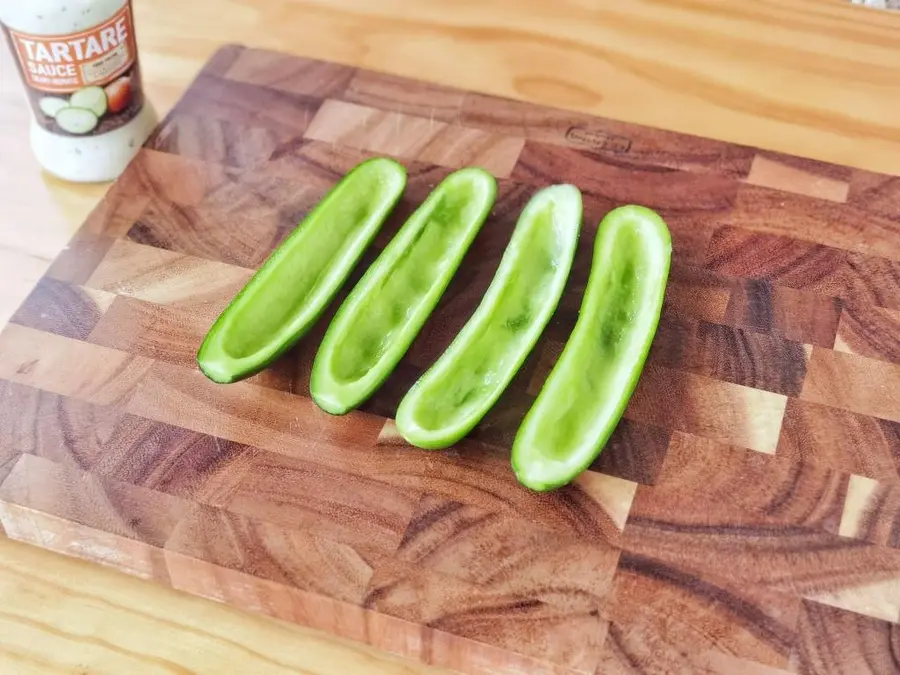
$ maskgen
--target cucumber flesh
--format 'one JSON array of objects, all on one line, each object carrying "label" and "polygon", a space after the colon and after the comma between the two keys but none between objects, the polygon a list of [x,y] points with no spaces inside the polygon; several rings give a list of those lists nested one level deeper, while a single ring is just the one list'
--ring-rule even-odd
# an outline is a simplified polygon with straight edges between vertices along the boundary
[{"label": "cucumber flesh", "polygon": [[384,158],[375,158],[358,165],[344,177],[275,251],[219,317],[206,336],[198,354],[198,366],[209,378],[220,383],[234,382],[260,371],[286,351],[309,330],[336,294],[397,203],[406,185],[406,171],[398,162]]},{"label": "cucumber flesh", "polygon": [[458,441],[471,431],[500,397],[534,346],[558,305],[574,259],[581,222],[582,204],[580,191],[571,185],[556,185],[537,192],[523,211],[492,282],[478,308],[445,352],[404,397],[398,409],[396,423],[401,435],[413,445],[430,449],[444,448]]},{"label": "cucumber flesh", "polygon": [[58,126],[65,131],[72,134],[81,135],[87,134],[91,132],[98,126],[99,120],[97,116],[90,110],[68,106],[60,109],[56,114],[55,119]]},{"label": "cucumber flesh", "polygon": [[490,174],[478,168],[467,168],[451,174],[434,189],[379,256],[341,306],[327,331],[313,364],[310,386],[312,397],[321,408],[333,414],[343,414],[356,407],[372,395],[401,359],[435,307],[488,214],[496,196],[496,182]]},{"label": "cucumber flesh", "polygon": [[98,86],[89,86],[78,90],[72,94],[69,100],[69,104],[71,107],[87,109],[94,113],[98,118],[102,117],[107,111],[108,107],[108,102],[106,93],[104,89]]},{"label": "cucumber flesh", "polygon": [[42,112],[49,117],[54,118],[60,110],[69,106],[68,102],[65,99],[51,96],[40,98],[39,106]]},{"label": "cucumber flesh", "polygon": [[637,206],[625,206],[612,211],[601,222],[595,242],[592,267],[576,325],[563,351],[519,429],[512,448],[512,466],[520,482],[531,489],[545,491],[567,484],[588,467],[602,450],[622,415],[638,381],[659,321],[671,258],[671,238],[665,222],[652,210]]}]

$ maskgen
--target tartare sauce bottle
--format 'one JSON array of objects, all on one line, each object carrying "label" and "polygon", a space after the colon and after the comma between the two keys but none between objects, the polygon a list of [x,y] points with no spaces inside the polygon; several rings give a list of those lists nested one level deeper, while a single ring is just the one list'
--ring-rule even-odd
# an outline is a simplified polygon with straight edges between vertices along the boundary
[{"label": "tartare sauce bottle", "polygon": [[50,173],[69,181],[92,182],[112,180],[122,172],[157,124],[154,109],[144,98],[138,59],[131,0],[0,0],[0,25],[17,63],[33,113],[31,128],[31,144],[38,161]]}]

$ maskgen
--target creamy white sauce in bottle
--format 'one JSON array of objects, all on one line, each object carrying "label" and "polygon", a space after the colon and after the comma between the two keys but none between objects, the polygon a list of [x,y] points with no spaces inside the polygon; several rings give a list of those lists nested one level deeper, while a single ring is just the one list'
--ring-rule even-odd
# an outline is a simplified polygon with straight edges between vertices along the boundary
[{"label": "creamy white sauce in bottle", "polygon": [[19,67],[32,110],[31,143],[37,159],[48,172],[69,181],[92,182],[112,180],[122,172],[157,124],[154,110],[144,97],[137,54],[131,0],[0,0],[0,23]]}]

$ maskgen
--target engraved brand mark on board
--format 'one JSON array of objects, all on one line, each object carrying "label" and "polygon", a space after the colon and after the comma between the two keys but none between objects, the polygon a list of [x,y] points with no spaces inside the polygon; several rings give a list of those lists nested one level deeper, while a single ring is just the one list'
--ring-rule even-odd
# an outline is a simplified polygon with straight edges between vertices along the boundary
[{"label": "engraved brand mark on board", "polygon": [[616,153],[627,153],[630,149],[632,141],[629,138],[622,136],[610,134],[600,131],[587,129],[582,127],[570,127],[566,133],[565,138],[569,141],[585,145],[597,150],[601,150]]}]

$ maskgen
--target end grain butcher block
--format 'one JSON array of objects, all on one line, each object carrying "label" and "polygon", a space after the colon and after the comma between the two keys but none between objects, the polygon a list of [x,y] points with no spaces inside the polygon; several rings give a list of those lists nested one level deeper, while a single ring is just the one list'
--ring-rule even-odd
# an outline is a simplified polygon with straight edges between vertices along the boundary
[{"label": "end grain butcher block", "polygon": [[[109,565],[187,591],[362,641],[421,660],[471,673],[897,673],[900,643],[900,179],[277,54],[230,46],[217,54],[0,335],[0,521],[9,537]],[[362,410],[337,419],[320,412],[308,397],[309,364],[329,317],[273,368],[243,383],[217,386],[200,375],[193,356],[210,323],[284,236],[348,169],[374,153],[399,157],[410,169],[405,199],[374,247],[379,250],[428,190],[453,168],[479,164],[499,177],[499,202],[442,302],[392,378]],[[664,317],[639,386],[607,450],[573,486],[537,495],[518,485],[508,464],[509,443],[574,323],[588,271],[595,226],[608,209],[631,201],[655,208],[668,220],[676,243]],[[520,210],[536,188],[564,180],[585,192],[585,230],[566,294],[552,324],[509,391],[468,440],[443,453],[404,446],[391,420],[399,398],[463,326],[492,277]]]}]

